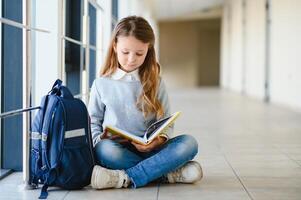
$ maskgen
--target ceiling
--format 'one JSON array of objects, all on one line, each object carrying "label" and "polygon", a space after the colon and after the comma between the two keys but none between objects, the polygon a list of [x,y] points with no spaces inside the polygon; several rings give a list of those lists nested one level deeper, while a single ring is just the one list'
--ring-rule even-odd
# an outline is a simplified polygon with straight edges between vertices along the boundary
[{"label": "ceiling", "polygon": [[158,21],[181,20],[194,19],[209,18],[220,17],[222,12],[222,5],[225,0],[151,0],[153,9],[154,16]]}]

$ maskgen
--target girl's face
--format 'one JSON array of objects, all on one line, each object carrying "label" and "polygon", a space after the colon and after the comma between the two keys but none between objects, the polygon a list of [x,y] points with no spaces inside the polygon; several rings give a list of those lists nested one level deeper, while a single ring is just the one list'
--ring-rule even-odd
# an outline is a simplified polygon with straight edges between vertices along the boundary
[{"label": "girl's face", "polygon": [[118,61],[120,65],[121,69],[122,69],[127,72],[130,72],[135,70],[141,66],[143,64],[148,51],[149,44],[148,43],[144,43],[132,36],[120,36],[118,38],[116,46],[114,48],[115,53],[117,54]]}]

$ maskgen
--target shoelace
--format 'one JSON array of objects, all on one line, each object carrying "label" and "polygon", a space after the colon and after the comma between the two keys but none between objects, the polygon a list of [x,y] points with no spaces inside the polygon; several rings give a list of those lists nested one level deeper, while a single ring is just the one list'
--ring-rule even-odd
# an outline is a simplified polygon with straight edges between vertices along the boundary
[{"label": "shoelace", "polygon": [[180,168],[176,170],[172,173],[172,178],[173,176],[174,181],[178,182],[179,181],[184,181],[184,177],[182,175],[183,167]]},{"label": "shoelace", "polygon": [[114,184],[118,183],[119,179],[119,175],[118,172],[114,172],[110,171],[109,175],[109,179],[107,183],[111,186],[116,185]]}]

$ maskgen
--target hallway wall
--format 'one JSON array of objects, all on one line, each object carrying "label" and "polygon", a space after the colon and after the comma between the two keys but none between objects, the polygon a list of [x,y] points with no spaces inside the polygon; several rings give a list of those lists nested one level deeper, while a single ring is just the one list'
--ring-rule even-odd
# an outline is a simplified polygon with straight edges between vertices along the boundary
[{"label": "hallway wall", "polygon": [[265,59],[266,37],[266,32],[265,7],[265,1],[261,0],[254,0],[252,1],[246,1],[245,10],[245,46],[244,67],[244,71],[243,76],[245,77],[242,84],[243,86],[243,91],[248,95],[257,97],[263,99],[265,95],[265,79],[266,73],[265,64],[266,60]]},{"label": "hallway wall", "polygon": [[300,73],[301,57],[298,55],[301,50],[301,42],[300,38],[301,30],[301,1],[297,0],[280,1],[274,0],[269,1],[270,5],[266,7],[266,0],[226,0],[224,6],[224,11],[222,20],[221,77],[221,86],[225,88],[251,96],[256,98],[269,100],[274,103],[282,104],[294,108],[301,109],[301,94],[300,89],[301,84]]},{"label": "hallway wall", "polygon": [[169,87],[185,87],[208,86],[217,86],[219,83],[219,67],[220,35],[220,19],[204,19],[202,20],[180,21],[164,21],[159,23],[160,39],[159,43],[160,45],[160,62],[162,66],[163,75]]},{"label": "hallway wall", "polygon": [[301,58],[300,54],[301,50],[301,37],[300,39],[301,31],[301,0],[290,0],[284,1],[272,0],[271,3],[271,41],[270,64],[270,90],[271,100],[278,103],[285,104],[301,109]]},{"label": "hallway wall", "polygon": [[241,20],[242,18],[242,9],[240,5],[240,0],[234,0],[232,1],[231,2],[231,7],[232,11],[231,15],[230,38],[231,53],[229,56],[230,62],[231,64],[229,73],[231,78],[229,83],[228,83],[230,87],[237,91],[241,91],[242,89],[242,78],[243,52],[242,45],[243,39],[242,37],[243,33]]}]

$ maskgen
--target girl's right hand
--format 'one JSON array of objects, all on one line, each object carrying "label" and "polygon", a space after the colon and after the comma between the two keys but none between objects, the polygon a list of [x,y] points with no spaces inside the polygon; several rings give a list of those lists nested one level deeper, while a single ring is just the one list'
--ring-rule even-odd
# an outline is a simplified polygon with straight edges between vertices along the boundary
[{"label": "girl's right hand", "polygon": [[108,139],[116,141],[119,143],[126,143],[130,142],[128,140],[117,135],[108,135],[108,134],[107,130],[105,130],[101,137],[101,139]]},{"label": "girl's right hand", "polygon": [[117,141],[119,143],[127,143],[130,141],[126,139],[117,135],[113,135],[108,138],[115,141]]}]

